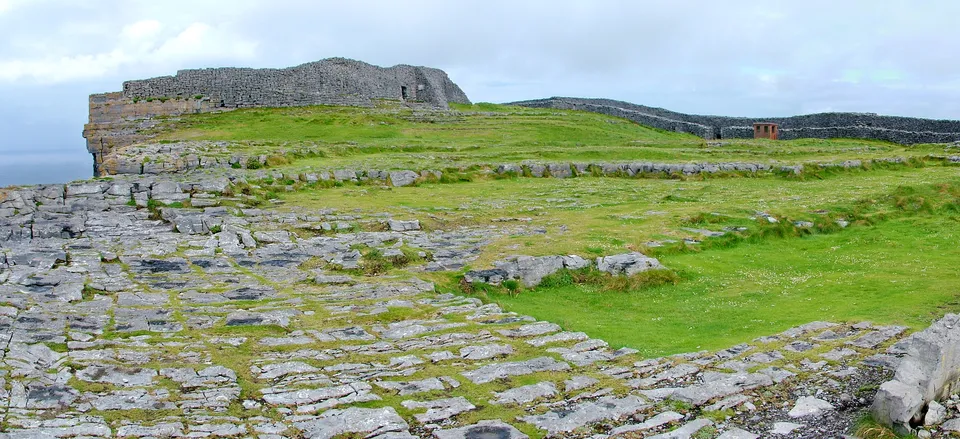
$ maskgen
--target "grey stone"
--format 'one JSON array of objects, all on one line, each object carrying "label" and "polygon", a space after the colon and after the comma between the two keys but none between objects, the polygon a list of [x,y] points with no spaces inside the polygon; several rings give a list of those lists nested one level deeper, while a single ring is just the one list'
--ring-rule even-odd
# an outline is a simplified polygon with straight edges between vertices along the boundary
[{"label": "grey stone", "polygon": [[78,379],[85,381],[92,382],[108,383],[113,385],[129,387],[142,386],[148,386],[152,384],[154,377],[158,376],[157,371],[152,369],[142,369],[138,368],[130,369],[115,367],[90,366],[84,369],[77,371],[76,375]]},{"label": "grey stone", "polygon": [[416,231],[421,229],[419,220],[388,220],[388,226],[391,231],[403,232],[410,231]]},{"label": "grey stone", "polygon": [[556,332],[562,330],[559,326],[553,323],[545,322],[537,322],[528,325],[524,325],[516,329],[506,330],[500,330],[499,332],[505,336],[513,338],[528,337],[546,334]]},{"label": "grey stone", "polygon": [[490,402],[494,404],[525,404],[540,398],[544,398],[553,396],[557,394],[556,386],[551,382],[543,382],[535,384],[514,388],[503,392],[494,392],[496,399]]},{"label": "grey stone", "polygon": [[405,170],[403,171],[398,171],[390,172],[389,175],[390,181],[393,186],[398,187],[408,186],[414,183],[419,176],[416,172]]},{"label": "grey stone", "polygon": [[681,414],[673,411],[668,411],[657,415],[638,424],[630,424],[615,428],[609,432],[611,436],[629,432],[650,430],[668,424],[682,420],[685,417]]},{"label": "grey stone", "polygon": [[936,401],[931,401],[928,405],[927,411],[925,415],[923,425],[927,426],[931,426],[939,424],[943,422],[947,415],[947,409],[942,405]]},{"label": "grey stone", "polygon": [[528,436],[522,433],[514,427],[500,420],[486,420],[473,424],[458,428],[434,431],[433,435],[435,439],[528,439]]},{"label": "grey stone", "polygon": [[469,346],[459,349],[460,357],[469,360],[481,360],[499,357],[509,355],[513,353],[513,346],[506,344],[488,344],[486,345]]},{"label": "grey stone", "polygon": [[719,436],[715,439],[757,439],[761,436],[739,428],[733,427],[725,431]]},{"label": "grey stone", "polygon": [[413,415],[419,423],[428,423],[442,421],[467,411],[474,410],[476,407],[463,397],[456,397],[425,402],[411,401],[409,400],[400,402],[404,407],[411,410],[426,408],[427,412]]},{"label": "grey stone", "polygon": [[775,422],[770,432],[771,434],[780,435],[787,435],[805,426],[801,424],[786,422]]},{"label": "grey stone", "polygon": [[664,268],[657,259],[649,257],[637,252],[602,257],[598,257],[596,262],[597,268],[601,271],[616,275],[625,275],[630,276],[647,270]]},{"label": "grey stone", "polygon": [[303,432],[304,437],[308,439],[330,439],[336,436],[351,433],[359,433],[367,437],[374,437],[391,432],[405,432],[410,426],[400,417],[392,407],[373,409],[351,407],[344,410],[328,410],[316,418],[294,422],[294,426]]},{"label": "grey stone", "polygon": [[302,406],[320,402],[324,402],[323,407],[331,407],[339,404],[379,400],[377,395],[370,393],[372,388],[368,383],[358,382],[331,387],[294,390],[284,390],[276,391],[270,388],[262,389],[264,401],[271,405],[294,406]]},{"label": "grey stone", "polygon": [[941,430],[951,432],[960,432],[960,418],[955,418],[945,422],[940,426]]},{"label": "grey stone", "polygon": [[792,418],[816,417],[821,415],[826,412],[835,410],[834,409],[833,405],[826,401],[810,396],[805,396],[798,399],[795,405],[787,414]]},{"label": "grey stone", "polygon": [[564,268],[563,258],[559,256],[545,256],[539,257],[523,256],[519,256],[514,259],[495,263],[496,268],[506,271],[508,276],[512,279],[518,279],[527,287],[532,287],[538,285],[544,277],[551,275]]},{"label": "grey stone", "polygon": [[639,396],[629,395],[622,398],[608,397],[603,397],[595,401],[589,401],[577,404],[565,409],[550,411],[540,415],[533,415],[522,417],[523,421],[534,425],[552,434],[569,432],[586,425],[606,420],[614,420],[626,416],[632,415],[649,407]]},{"label": "grey stone", "polygon": [[588,376],[579,375],[573,377],[568,380],[564,381],[565,388],[564,389],[565,392],[569,392],[589,387],[599,383],[599,380]]},{"label": "grey stone", "polygon": [[569,364],[555,360],[549,357],[540,357],[525,361],[498,363],[483,366],[475,370],[461,373],[461,374],[475,384],[481,384],[490,382],[497,379],[512,376],[526,375],[539,372],[568,370],[570,368]]},{"label": "grey stone", "polygon": [[571,270],[576,270],[588,267],[592,265],[590,261],[583,258],[579,256],[573,255],[561,256],[564,268]]},{"label": "grey stone", "polygon": [[295,374],[316,373],[320,370],[306,363],[297,361],[290,362],[270,364],[258,369],[258,379],[267,379],[271,380],[284,377],[288,375]]},{"label": "grey stone", "polygon": [[121,425],[117,430],[117,437],[180,437],[184,436],[184,425],[179,422],[163,422],[147,426],[139,424]]},{"label": "grey stone", "polygon": [[589,338],[584,332],[571,332],[565,331],[555,334],[547,335],[527,340],[527,343],[533,346],[538,347],[553,343],[585,340]]},{"label": "grey stone", "polygon": [[898,344],[905,347],[906,355],[895,372],[894,379],[883,384],[874,399],[872,410],[875,419],[881,423],[903,429],[909,429],[910,422],[919,423],[921,410],[930,402],[944,399],[960,381],[955,371],[960,368],[960,351],[953,348],[960,343],[960,315],[948,314],[928,328],[912,335]]},{"label": "grey stone", "polygon": [[659,435],[651,436],[650,439],[690,439],[694,434],[707,427],[713,425],[713,421],[704,418],[700,418],[685,424],[679,428],[670,432],[661,434]]},{"label": "grey stone", "polygon": [[757,373],[749,374],[722,374],[718,379],[700,384],[687,387],[680,389],[673,393],[673,397],[681,401],[691,404],[695,406],[699,406],[713,399],[730,395],[759,387],[768,386],[772,385],[773,383],[770,377],[766,375]]},{"label": "grey stone", "polygon": [[373,383],[377,386],[386,389],[396,391],[399,395],[404,396],[412,394],[433,391],[440,391],[445,390],[444,382],[437,378],[429,378],[421,380],[404,382],[388,381],[380,381]]}]

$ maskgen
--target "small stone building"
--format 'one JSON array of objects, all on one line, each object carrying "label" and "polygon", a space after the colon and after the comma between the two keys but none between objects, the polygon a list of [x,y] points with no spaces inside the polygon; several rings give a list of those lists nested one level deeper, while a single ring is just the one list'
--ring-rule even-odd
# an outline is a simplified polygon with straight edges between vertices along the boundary
[{"label": "small stone building", "polygon": [[765,139],[778,140],[778,126],[776,123],[758,122],[753,124],[754,130],[754,139]]}]

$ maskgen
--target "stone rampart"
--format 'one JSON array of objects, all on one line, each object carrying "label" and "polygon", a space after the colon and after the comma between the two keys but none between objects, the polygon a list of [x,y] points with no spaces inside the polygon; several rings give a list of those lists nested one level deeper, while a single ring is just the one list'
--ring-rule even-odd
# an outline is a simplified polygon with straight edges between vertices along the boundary
[{"label": "stone rampart", "polygon": [[181,70],[176,75],[124,82],[122,91],[90,95],[89,104],[89,122],[84,128],[83,136],[87,142],[87,148],[94,158],[94,176],[121,172],[113,155],[117,149],[148,140],[142,131],[156,124],[155,117],[231,110],[250,107],[279,107],[321,105],[371,106],[380,100],[393,100],[445,108],[451,103],[471,103],[466,95],[442,70],[426,67],[403,65],[385,68],[343,58],[332,58],[283,69],[220,68]]},{"label": "stone rampart", "polygon": [[512,104],[529,107],[568,109],[595,112],[629,119],[641,124],[665,130],[695,134],[708,140],[736,138],[750,138],[754,136],[752,125],[756,122],[771,122],[779,125],[779,138],[785,140],[803,138],[854,138],[883,140],[903,144],[932,143],[944,143],[960,140],[960,120],[938,120],[892,116],[883,116],[870,113],[824,113],[778,118],[750,118],[684,114],[662,109],[606,99],[592,99],[555,97],[546,99],[516,102]]}]

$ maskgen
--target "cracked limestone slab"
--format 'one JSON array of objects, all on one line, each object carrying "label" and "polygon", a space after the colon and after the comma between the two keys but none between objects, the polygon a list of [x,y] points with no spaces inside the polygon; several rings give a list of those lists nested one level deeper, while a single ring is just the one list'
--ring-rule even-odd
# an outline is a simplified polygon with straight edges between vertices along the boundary
[{"label": "cracked limestone slab", "polygon": [[490,382],[499,378],[503,378],[511,376],[526,375],[539,372],[554,371],[562,371],[570,369],[569,364],[554,359],[550,357],[540,357],[525,361],[500,363],[496,363],[484,366],[472,371],[464,372],[461,374],[475,384],[481,384]]},{"label": "cracked limestone slab", "polygon": [[555,434],[569,432],[586,425],[607,420],[613,420],[628,416],[649,408],[645,400],[638,396],[629,395],[622,398],[610,397],[604,397],[597,400],[580,403],[572,407],[548,412],[540,415],[523,416],[522,420],[550,433]]},{"label": "cracked limestone slab", "polygon": [[528,436],[519,431],[515,427],[500,420],[484,420],[474,424],[458,428],[443,430],[436,430],[432,436],[436,439],[483,439],[487,438],[506,439],[528,439]]},{"label": "cracked limestone slab", "polygon": [[493,392],[496,399],[489,401],[493,404],[525,404],[541,398],[551,397],[557,394],[557,389],[555,384],[551,382],[542,382],[540,383],[523,386],[507,390],[503,392]]},{"label": "cracked limestone slab", "polygon": [[413,415],[419,423],[428,423],[446,420],[461,413],[476,409],[476,407],[463,397],[456,397],[425,402],[411,401],[413,400],[402,401],[401,405],[408,409],[412,409],[427,408],[426,413],[418,414]]},{"label": "cracked limestone slab", "polygon": [[481,360],[510,355],[514,352],[513,347],[507,344],[487,344],[485,345],[467,346],[460,349],[459,353],[461,358],[469,360]]}]

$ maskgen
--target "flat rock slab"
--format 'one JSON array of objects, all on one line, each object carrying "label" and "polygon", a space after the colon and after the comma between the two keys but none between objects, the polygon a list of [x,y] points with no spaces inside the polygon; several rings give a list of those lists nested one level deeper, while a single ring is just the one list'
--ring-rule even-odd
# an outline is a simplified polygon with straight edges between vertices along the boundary
[{"label": "flat rock slab", "polygon": [[810,396],[806,396],[798,399],[795,405],[787,414],[792,418],[816,417],[826,412],[835,410],[834,409],[833,405],[826,401]]},{"label": "flat rock slab", "polygon": [[412,401],[402,401],[401,405],[408,409],[412,409],[427,408],[426,413],[418,414],[413,415],[419,423],[428,423],[442,421],[462,413],[475,409],[476,407],[463,397],[450,398],[424,402]]},{"label": "flat rock slab", "polygon": [[295,422],[294,426],[302,431],[304,437],[308,439],[329,439],[339,435],[350,433],[359,433],[366,437],[371,437],[391,432],[404,432],[408,430],[409,426],[396,412],[394,408],[390,407],[376,409],[356,408],[352,407],[344,410],[328,410],[318,417],[313,419]]},{"label": "flat rock slab", "polygon": [[784,422],[775,422],[770,432],[771,434],[780,435],[787,435],[803,427],[803,425],[794,423]]},{"label": "flat rock slab", "polygon": [[434,432],[434,438],[439,439],[528,439],[528,436],[524,434],[511,425],[507,424],[500,420],[485,420],[475,424],[453,429],[443,430],[438,430]]},{"label": "flat rock slab", "polygon": [[549,357],[540,357],[525,361],[500,363],[487,365],[472,371],[462,373],[462,375],[475,384],[484,384],[502,378],[513,376],[526,375],[539,372],[554,371],[561,371],[570,369],[569,364],[554,359]]},{"label": "flat rock slab", "polygon": [[564,391],[569,392],[586,388],[598,383],[600,382],[596,378],[580,375],[582,376],[575,376],[568,380],[564,381]]},{"label": "flat rock slab", "polygon": [[412,394],[439,390],[440,391],[445,389],[444,383],[437,377],[414,381],[403,382],[397,381],[380,381],[373,383],[378,387],[398,392],[398,394],[404,396]]},{"label": "flat rock slab", "polygon": [[629,432],[649,430],[655,428],[657,428],[670,423],[679,421],[683,419],[684,415],[673,411],[669,411],[657,415],[638,424],[625,425],[611,430],[610,434],[611,436]]},{"label": "flat rock slab", "polygon": [[673,393],[674,398],[695,406],[699,406],[713,399],[727,396],[743,392],[754,388],[773,385],[772,379],[767,375],[756,373],[750,374],[732,374],[716,380],[680,389]]},{"label": "flat rock slab", "polygon": [[153,379],[159,375],[155,369],[130,369],[118,367],[111,367],[91,366],[84,369],[77,371],[76,375],[78,379],[85,381],[92,382],[108,383],[114,385],[127,387],[148,386],[152,385]]},{"label": "flat rock slab", "polygon": [[269,388],[261,390],[264,401],[271,405],[294,406],[302,406],[322,402],[323,404],[316,408],[330,407],[345,403],[369,401],[381,399],[376,395],[371,393],[372,388],[368,383],[358,382],[331,387],[310,389],[280,390]]},{"label": "flat rock slab", "polygon": [[724,432],[719,436],[715,439],[758,439],[760,436],[745,430],[737,428],[730,428]]},{"label": "flat rock slab", "polygon": [[531,402],[541,398],[550,397],[557,394],[556,386],[551,382],[543,382],[519,387],[502,392],[494,393],[497,399],[490,402],[494,404],[523,404]]},{"label": "flat rock slab", "polygon": [[542,335],[560,331],[561,330],[560,326],[553,323],[545,322],[537,322],[528,325],[524,325],[516,329],[504,330],[500,330],[499,332],[504,335],[512,338],[529,337]]},{"label": "flat rock slab", "polygon": [[461,358],[469,360],[480,360],[493,358],[503,356],[507,356],[513,353],[514,351],[512,346],[507,344],[486,344],[488,345],[468,346],[460,349],[459,351]]},{"label": "flat rock slab", "polygon": [[634,414],[649,407],[645,400],[637,396],[631,395],[622,398],[604,397],[596,401],[590,401],[577,404],[569,408],[551,411],[540,415],[527,416],[520,418],[525,422],[532,424],[539,428],[547,431],[551,434],[569,432],[586,425],[601,421],[618,419],[622,417]]},{"label": "flat rock slab", "polygon": [[701,418],[687,423],[675,430],[662,434],[651,436],[650,439],[690,439],[695,434],[706,427],[714,425],[712,420]]}]

